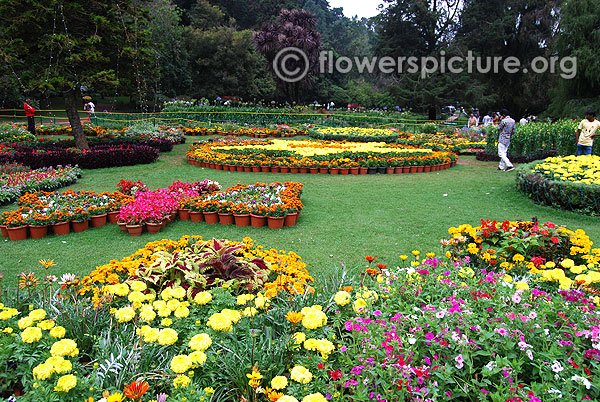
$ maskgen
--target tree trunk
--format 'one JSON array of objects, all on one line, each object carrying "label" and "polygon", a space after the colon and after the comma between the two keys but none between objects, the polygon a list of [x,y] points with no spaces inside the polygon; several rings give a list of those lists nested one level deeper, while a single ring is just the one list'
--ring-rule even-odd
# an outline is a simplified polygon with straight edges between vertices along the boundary
[{"label": "tree trunk", "polygon": [[89,145],[85,136],[79,115],[77,111],[81,101],[80,90],[78,89],[72,89],[64,92],[65,103],[65,107],[74,138],[76,147],[80,149],[89,149]]},{"label": "tree trunk", "polygon": [[433,106],[433,105],[429,107],[428,112],[428,119],[431,120],[437,120],[436,106]]}]

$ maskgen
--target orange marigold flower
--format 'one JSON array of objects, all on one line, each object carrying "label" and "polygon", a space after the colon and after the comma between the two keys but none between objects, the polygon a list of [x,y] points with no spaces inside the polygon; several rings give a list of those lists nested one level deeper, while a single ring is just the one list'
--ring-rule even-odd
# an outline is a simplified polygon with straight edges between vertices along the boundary
[{"label": "orange marigold flower", "polygon": [[302,321],[303,317],[303,314],[300,312],[291,311],[286,314],[286,319],[292,323],[293,324],[297,324]]}]

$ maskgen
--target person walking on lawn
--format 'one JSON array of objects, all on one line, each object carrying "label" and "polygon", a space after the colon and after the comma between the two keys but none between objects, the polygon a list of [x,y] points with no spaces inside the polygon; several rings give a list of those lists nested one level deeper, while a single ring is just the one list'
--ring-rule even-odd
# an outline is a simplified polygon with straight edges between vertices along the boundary
[{"label": "person walking on lawn", "polygon": [[508,158],[507,155],[510,144],[511,136],[515,134],[516,125],[515,120],[509,116],[509,112],[505,109],[500,111],[501,121],[498,128],[499,132],[498,147],[498,156],[500,157],[500,161],[498,169],[507,172],[514,170],[514,166]]},{"label": "person walking on lawn", "polygon": [[36,134],[35,127],[35,110],[30,104],[29,106],[30,100],[31,99],[27,98],[26,98],[24,103],[24,107],[25,113],[27,117],[28,123],[28,131],[34,135]]}]

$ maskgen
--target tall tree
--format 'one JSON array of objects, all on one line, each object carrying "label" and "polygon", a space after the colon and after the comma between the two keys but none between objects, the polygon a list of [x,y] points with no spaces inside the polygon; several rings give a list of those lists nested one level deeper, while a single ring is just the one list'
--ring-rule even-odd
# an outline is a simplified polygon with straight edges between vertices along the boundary
[{"label": "tall tree", "polygon": [[552,94],[551,112],[557,115],[570,116],[581,115],[582,111],[588,108],[600,108],[600,60],[597,45],[600,41],[600,9],[596,0],[565,0],[561,12],[561,18],[558,36],[554,47],[560,57],[577,57],[577,74],[567,79],[561,78]]},{"label": "tall tree", "polygon": [[[300,50],[306,56],[306,60],[292,61],[288,59],[289,64],[285,66],[290,71],[306,69],[307,73],[300,81],[289,82],[275,76],[278,87],[285,94],[287,101],[299,102],[313,83],[314,77],[318,69],[318,61],[321,44],[321,35],[316,29],[316,19],[314,14],[304,10],[284,9],[280,13],[276,23],[264,25],[254,36],[254,42],[258,50],[267,60],[269,69],[273,72],[273,62],[280,51],[285,48],[292,47]],[[307,59],[309,65],[304,65]]]},{"label": "tall tree", "polygon": [[146,95],[145,78],[150,72],[144,66],[154,64],[148,63],[149,53],[146,27],[147,17],[141,8],[134,6],[133,0],[92,1],[88,2],[57,0],[0,1],[0,17],[3,30],[0,40],[0,56],[16,74],[25,93],[33,94],[48,91],[62,94],[76,144],[79,148],[86,149],[88,145],[77,110],[82,106],[81,88],[114,89],[117,85],[123,90],[137,90],[139,96]]}]

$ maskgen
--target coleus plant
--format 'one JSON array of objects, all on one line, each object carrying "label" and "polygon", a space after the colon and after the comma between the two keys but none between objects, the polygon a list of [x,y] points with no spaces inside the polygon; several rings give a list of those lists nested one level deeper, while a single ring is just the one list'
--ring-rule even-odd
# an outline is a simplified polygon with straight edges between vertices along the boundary
[{"label": "coleus plant", "polygon": [[226,286],[235,293],[244,293],[258,291],[267,280],[271,271],[269,263],[259,258],[249,260],[244,257],[241,248],[237,245],[232,245],[227,242],[214,239],[205,242],[201,241],[186,247],[183,251],[173,253],[157,252],[158,257],[152,265],[138,268],[136,275],[131,277],[130,280],[142,280],[154,291],[159,293],[166,288],[180,286],[187,290],[187,298],[192,299],[199,292],[218,286]]}]

